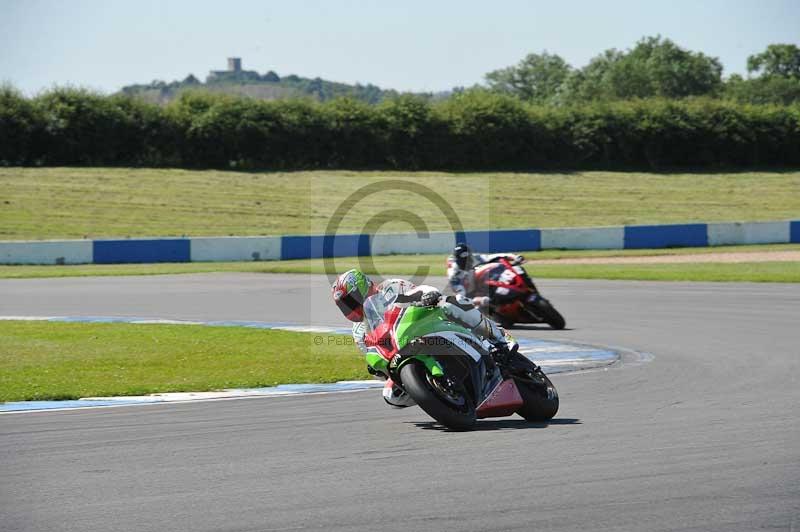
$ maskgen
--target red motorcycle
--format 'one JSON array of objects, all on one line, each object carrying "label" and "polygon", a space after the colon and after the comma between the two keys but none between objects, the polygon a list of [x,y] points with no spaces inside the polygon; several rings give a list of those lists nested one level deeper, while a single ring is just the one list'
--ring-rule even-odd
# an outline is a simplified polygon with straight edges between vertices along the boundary
[{"label": "red motorcycle", "polygon": [[490,318],[507,328],[517,323],[547,323],[554,329],[564,329],[566,323],[563,317],[546,298],[542,296],[529,276],[521,265],[513,264],[504,258],[477,267],[475,272],[476,296],[488,296],[490,303],[481,308]]}]

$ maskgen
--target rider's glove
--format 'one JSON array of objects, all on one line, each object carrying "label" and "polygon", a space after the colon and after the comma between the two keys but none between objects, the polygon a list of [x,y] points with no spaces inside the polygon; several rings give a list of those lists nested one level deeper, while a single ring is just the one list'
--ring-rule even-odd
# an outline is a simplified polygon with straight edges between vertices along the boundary
[{"label": "rider's glove", "polygon": [[510,342],[501,342],[493,343],[493,348],[491,353],[495,358],[504,359],[513,355],[518,352],[519,344],[515,341]]},{"label": "rider's glove", "polygon": [[433,307],[437,305],[442,296],[442,294],[438,291],[430,291],[422,295],[419,302],[419,306],[426,307]]},{"label": "rider's glove", "polygon": [[518,265],[522,264],[526,261],[525,260],[524,256],[518,254],[513,262],[513,264]]}]

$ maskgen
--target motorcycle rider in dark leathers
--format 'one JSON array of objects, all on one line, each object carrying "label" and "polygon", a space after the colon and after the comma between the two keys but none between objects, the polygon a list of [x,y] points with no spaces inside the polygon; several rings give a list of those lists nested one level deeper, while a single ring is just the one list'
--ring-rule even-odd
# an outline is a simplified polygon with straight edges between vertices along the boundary
[{"label": "motorcycle rider in dark leathers", "polygon": [[523,264],[524,260],[523,256],[511,253],[484,254],[474,253],[466,243],[458,243],[454,249],[453,253],[447,260],[448,267],[447,272],[450,287],[455,294],[470,298],[476,307],[484,307],[490,303],[490,298],[486,296],[477,296],[477,288],[475,280],[475,268],[484,264],[506,259],[513,265]]}]

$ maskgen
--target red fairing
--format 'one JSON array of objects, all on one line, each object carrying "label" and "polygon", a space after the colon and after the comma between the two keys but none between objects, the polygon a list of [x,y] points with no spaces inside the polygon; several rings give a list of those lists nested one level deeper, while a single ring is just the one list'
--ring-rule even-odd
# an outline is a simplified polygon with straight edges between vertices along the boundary
[{"label": "red fairing", "polygon": [[491,277],[490,272],[494,272],[498,268],[504,269],[501,264],[497,263],[491,263],[489,264],[483,265],[476,269],[475,275],[477,283],[485,284]]},{"label": "red fairing", "polygon": [[524,274],[519,273],[507,259],[501,259],[497,262],[484,265],[476,271],[476,278],[480,293],[494,297],[493,293],[498,289],[506,289],[512,296],[512,300],[496,307],[495,313],[516,323],[530,322],[530,318],[525,310],[525,302],[537,292],[527,283]]},{"label": "red fairing", "polygon": [[511,415],[522,406],[524,402],[513,379],[507,379],[498,384],[498,385],[477,408],[476,413],[478,418],[495,417],[501,417]]},{"label": "red fairing", "polygon": [[522,300],[516,300],[508,304],[497,306],[496,312],[501,315],[509,317],[517,321],[521,321],[525,318],[523,313],[524,307]]},{"label": "red fairing", "polygon": [[485,284],[493,286],[507,288],[513,291],[525,293],[529,293],[530,289],[521,275],[515,271],[512,265],[505,259],[501,259],[499,263],[505,266],[505,271],[510,271],[514,274],[512,282],[506,282],[491,280],[486,280]]},{"label": "red fairing", "polygon": [[393,335],[394,326],[402,310],[401,308],[394,306],[386,311],[383,322],[379,325],[377,329],[366,334],[364,340],[367,346],[377,348],[382,357],[388,361],[391,361],[398,351],[396,341]]}]

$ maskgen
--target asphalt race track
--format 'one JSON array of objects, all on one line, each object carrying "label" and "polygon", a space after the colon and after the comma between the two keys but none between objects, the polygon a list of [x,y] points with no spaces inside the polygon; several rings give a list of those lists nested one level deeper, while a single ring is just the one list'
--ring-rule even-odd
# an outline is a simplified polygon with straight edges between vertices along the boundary
[{"label": "asphalt race track", "polygon": [[[420,409],[387,409],[376,390],[342,394],[248,399],[72,411],[0,415],[0,530],[140,531],[399,530],[688,530],[709,531],[796,530],[800,523],[800,285],[575,281],[540,281],[542,290],[566,316],[570,330],[530,329],[516,335],[621,346],[654,354],[653,361],[552,378],[561,395],[561,410],[550,424],[529,424],[518,418],[481,421],[476,431],[461,434],[440,430]],[[204,319],[244,319],[342,325],[328,300],[327,280],[320,276],[237,274],[0,281],[0,315],[107,315]]]}]

